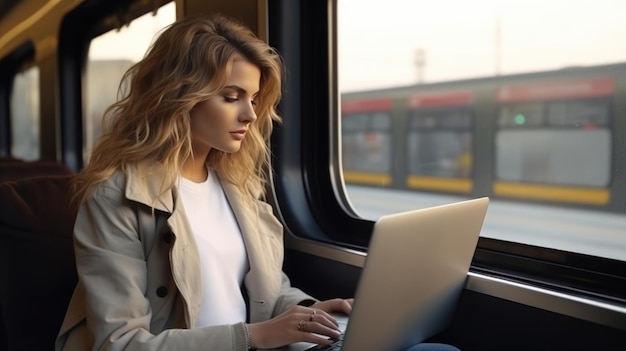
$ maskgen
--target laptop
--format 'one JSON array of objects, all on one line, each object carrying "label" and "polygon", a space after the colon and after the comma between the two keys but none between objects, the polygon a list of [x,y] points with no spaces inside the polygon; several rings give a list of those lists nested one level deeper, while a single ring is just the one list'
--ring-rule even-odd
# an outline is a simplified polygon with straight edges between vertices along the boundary
[{"label": "laptop", "polygon": [[[352,312],[349,318],[338,316],[339,325],[345,330],[340,351],[389,351],[402,350],[425,340],[446,328],[451,320],[464,287],[467,275],[490,200],[484,197],[466,201],[383,216],[376,221],[365,262],[357,288]],[[302,342],[289,345],[276,350],[287,351],[307,350],[317,345]]]}]

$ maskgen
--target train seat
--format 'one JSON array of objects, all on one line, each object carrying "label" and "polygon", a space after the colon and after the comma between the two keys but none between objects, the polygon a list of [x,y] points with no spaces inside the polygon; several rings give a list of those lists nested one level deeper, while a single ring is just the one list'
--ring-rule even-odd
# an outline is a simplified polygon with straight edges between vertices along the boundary
[{"label": "train seat", "polygon": [[15,159],[5,159],[0,162],[0,181],[5,181],[18,180],[36,176],[49,175],[60,175],[73,174],[74,172],[67,165],[60,163],[48,161],[34,161],[28,162]]},{"label": "train seat", "polygon": [[0,349],[9,351],[24,350],[53,350],[55,340],[77,280],[72,239],[74,222],[77,210],[70,203],[70,183],[71,175],[49,175],[14,181],[0,182],[0,326]]},{"label": "train seat", "polygon": [[9,156],[4,156],[0,157],[0,166],[3,166],[8,164],[19,163],[21,163],[26,162],[18,158],[16,158]]}]

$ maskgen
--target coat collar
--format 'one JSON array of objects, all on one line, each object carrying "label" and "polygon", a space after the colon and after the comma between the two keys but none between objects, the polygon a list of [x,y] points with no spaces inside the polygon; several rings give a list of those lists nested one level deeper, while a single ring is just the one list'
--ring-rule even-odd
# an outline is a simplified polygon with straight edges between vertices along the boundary
[{"label": "coat collar", "polygon": [[[126,174],[127,180],[125,190],[125,196],[130,200],[138,202],[164,212],[173,213],[177,202],[177,192],[176,187],[172,190],[163,191],[162,189],[164,184],[163,169],[160,165],[146,162],[127,167]],[[239,211],[234,211],[240,225],[248,219],[253,218],[252,215],[256,215],[252,209],[251,203],[246,204],[245,195],[233,184],[225,181],[218,176],[219,181],[223,189],[230,204],[233,209],[247,209],[248,213],[239,213]]]},{"label": "coat collar", "polygon": [[164,212],[173,213],[175,206],[175,191],[169,190],[164,192],[162,189],[165,181],[163,169],[159,164],[145,162],[127,166],[126,173],[127,180],[125,190],[125,196],[130,200],[138,202]]}]

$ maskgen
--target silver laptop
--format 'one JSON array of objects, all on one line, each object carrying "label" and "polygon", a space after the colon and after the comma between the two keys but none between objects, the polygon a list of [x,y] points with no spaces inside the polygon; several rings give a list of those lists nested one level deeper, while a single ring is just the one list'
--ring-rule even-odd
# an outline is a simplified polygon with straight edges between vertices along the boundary
[{"label": "silver laptop", "polygon": [[[401,350],[425,340],[443,330],[451,320],[463,288],[487,210],[489,199],[485,197],[456,203],[384,216],[380,217],[375,224],[367,258],[359,281],[350,318],[338,318],[345,328],[341,351],[390,351]],[[296,343],[279,349],[297,351],[310,349],[315,344]]]}]

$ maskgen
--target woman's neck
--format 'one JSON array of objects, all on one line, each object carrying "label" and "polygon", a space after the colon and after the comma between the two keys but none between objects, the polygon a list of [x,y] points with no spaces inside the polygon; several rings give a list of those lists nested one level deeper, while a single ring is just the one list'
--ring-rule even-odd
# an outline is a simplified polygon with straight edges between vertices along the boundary
[{"label": "woman's neck", "polygon": [[181,175],[185,178],[191,181],[199,183],[203,182],[207,179],[208,175],[208,170],[206,164],[206,158],[190,158],[183,164],[182,169]]}]

